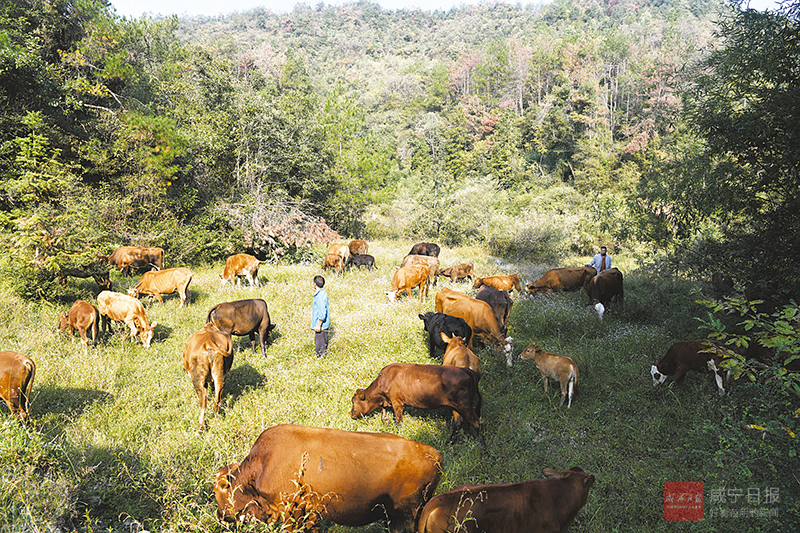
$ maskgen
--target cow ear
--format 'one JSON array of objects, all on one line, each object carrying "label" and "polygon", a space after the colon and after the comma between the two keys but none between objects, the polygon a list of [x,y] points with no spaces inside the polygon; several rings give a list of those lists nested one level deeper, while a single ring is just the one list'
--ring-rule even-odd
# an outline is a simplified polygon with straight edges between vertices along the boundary
[{"label": "cow ear", "polygon": [[442,332],[440,333],[442,341],[449,344],[451,338],[447,336],[444,332]]},{"label": "cow ear", "polygon": [[549,468],[543,468],[543,472],[546,478],[549,479],[555,479],[563,477],[562,473],[561,473]]},{"label": "cow ear", "polygon": [[588,489],[593,485],[595,481],[595,477],[594,475],[590,475],[589,477],[584,480],[584,488]]}]

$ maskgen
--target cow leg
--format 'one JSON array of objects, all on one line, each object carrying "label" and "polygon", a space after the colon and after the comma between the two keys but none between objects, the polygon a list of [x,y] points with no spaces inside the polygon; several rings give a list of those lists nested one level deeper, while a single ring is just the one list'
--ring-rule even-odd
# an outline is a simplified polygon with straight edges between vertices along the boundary
[{"label": "cow leg", "polygon": [[254,354],[256,353],[256,341],[255,332],[250,332],[249,335],[251,342],[252,349]]},{"label": "cow leg", "polygon": [[86,328],[81,328],[83,329],[79,329],[80,336],[81,338],[81,342],[85,356],[88,355],[88,341],[87,337]]},{"label": "cow leg", "polygon": [[672,377],[673,377],[673,383],[680,384],[684,378],[688,370],[687,365],[679,364],[675,373]]},{"label": "cow leg", "polygon": [[[164,302],[162,297],[160,293],[156,293],[155,296],[162,305],[163,305]],[[153,295],[151,295],[150,298],[150,304],[152,301]]]},{"label": "cow leg", "polygon": [[716,365],[713,359],[709,359],[707,363],[708,368],[713,374],[715,378],[716,383],[719,389],[719,394],[724,396],[725,392],[723,382],[723,378],[721,370]]},{"label": "cow leg", "polygon": [[[217,357],[214,364],[214,368],[212,370],[212,377],[215,389],[214,412],[215,416],[217,416],[219,412],[220,402],[225,380],[225,373],[224,373],[222,357]],[[209,357],[211,357],[212,353],[209,353]]]},{"label": "cow leg", "polygon": [[392,407],[394,412],[396,424],[399,426],[402,422],[403,417],[404,405],[402,401],[397,399],[392,402]]},{"label": "cow leg", "polygon": [[546,395],[548,391],[548,379],[545,373],[543,371],[542,373],[543,382],[544,386],[544,391]]}]

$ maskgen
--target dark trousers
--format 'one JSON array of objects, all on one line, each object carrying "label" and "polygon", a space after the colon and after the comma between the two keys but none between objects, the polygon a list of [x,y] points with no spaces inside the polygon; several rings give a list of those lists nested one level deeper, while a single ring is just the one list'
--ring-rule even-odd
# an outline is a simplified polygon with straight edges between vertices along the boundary
[{"label": "dark trousers", "polygon": [[323,357],[326,355],[328,347],[328,330],[322,330],[319,332],[315,332],[315,345],[316,353],[317,357]]}]

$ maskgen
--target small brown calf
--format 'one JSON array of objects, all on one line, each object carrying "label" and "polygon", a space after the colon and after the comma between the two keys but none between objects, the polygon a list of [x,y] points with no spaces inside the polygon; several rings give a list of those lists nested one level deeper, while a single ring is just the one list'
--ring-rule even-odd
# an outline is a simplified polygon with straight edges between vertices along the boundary
[{"label": "small brown calf", "polygon": [[92,336],[92,345],[96,348],[100,321],[100,315],[98,309],[93,305],[82,300],[77,300],[68,311],[64,311],[59,318],[59,330],[64,331],[69,330],[70,338],[74,344],[74,330],[79,332],[84,353],[84,355],[88,355],[88,342],[87,333],[91,328]]},{"label": "small brown calf", "polygon": [[521,359],[533,360],[541,372],[544,384],[544,390],[547,394],[548,386],[548,378],[556,379],[560,382],[560,386],[562,399],[562,406],[568,393],[569,400],[567,405],[570,409],[573,395],[574,386],[577,382],[578,376],[578,369],[576,364],[571,358],[557,355],[545,351],[534,344],[530,344],[520,355]]}]

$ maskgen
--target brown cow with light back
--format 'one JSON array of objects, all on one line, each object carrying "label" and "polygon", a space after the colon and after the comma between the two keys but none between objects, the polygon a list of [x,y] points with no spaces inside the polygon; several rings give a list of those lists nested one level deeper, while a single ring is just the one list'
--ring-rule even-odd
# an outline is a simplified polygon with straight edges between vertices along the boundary
[{"label": "brown cow with light back", "polygon": [[12,351],[0,351],[0,396],[4,400],[12,415],[18,416],[21,422],[27,423],[30,404],[30,396],[36,370],[34,362],[28,357]]},{"label": "brown cow with light back", "polygon": [[217,327],[212,324],[207,323],[189,338],[183,350],[183,356],[184,368],[192,382],[198,396],[200,409],[199,424],[200,432],[205,429],[205,414],[207,406],[207,393],[206,384],[212,382],[215,390],[214,409],[214,415],[218,414],[221,396],[226,376],[232,365],[233,359],[233,347],[230,335],[220,331]]},{"label": "brown cow with light back", "polygon": [[148,272],[144,274],[138,284],[128,291],[128,295],[135,298],[140,298],[143,296],[149,296],[148,304],[152,302],[153,296],[157,298],[159,302],[163,304],[162,294],[171,294],[178,291],[181,303],[179,307],[183,307],[189,293],[188,287],[192,280],[193,276],[192,272],[186,268],[174,268],[160,271]]},{"label": "brown cow with light back", "polygon": [[258,270],[261,262],[254,256],[247,254],[236,254],[227,258],[223,273],[220,276],[222,286],[229,282],[233,285],[235,279],[235,286],[239,285],[239,277],[244,277],[248,280],[250,287],[258,286]]},{"label": "brown cow with light back", "polygon": [[511,274],[509,275],[499,275],[480,278],[476,278],[473,283],[473,288],[477,289],[485,285],[496,289],[510,292],[511,290],[521,291],[521,287],[519,277],[517,274]]},{"label": "brown cow with light back", "polygon": [[102,330],[104,334],[108,327],[109,320],[125,323],[130,329],[132,341],[138,334],[144,347],[148,348],[152,340],[157,322],[149,324],[145,311],[141,303],[136,299],[124,294],[107,291],[102,291],[98,297],[98,309],[102,318]]},{"label": "brown cow with light back", "polygon": [[59,330],[64,331],[69,330],[70,339],[74,344],[74,331],[78,331],[80,336],[84,354],[88,354],[88,346],[87,331],[91,330],[92,334],[92,344],[94,348],[97,344],[97,340],[100,323],[100,314],[97,308],[93,305],[82,300],[76,300],[68,311],[64,311],[59,318]]},{"label": "brown cow with light back", "polygon": [[549,292],[572,291],[586,287],[590,281],[597,273],[593,267],[583,266],[584,267],[564,268],[560,268],[548,270],[544,275],[527,286],[526,291],[532,295],[541,294]]},{"label": "brown cow with light back", "polygon": [[403,292],[407,293],[410,298],[411,290],[419,286],[421,302],[427,297],[429,281],[429,270],[427,266],[423,265],[408,265],[408,266],[397,269],[393,276],[391,290],[386,293],[390,302],[395,303]]}]

